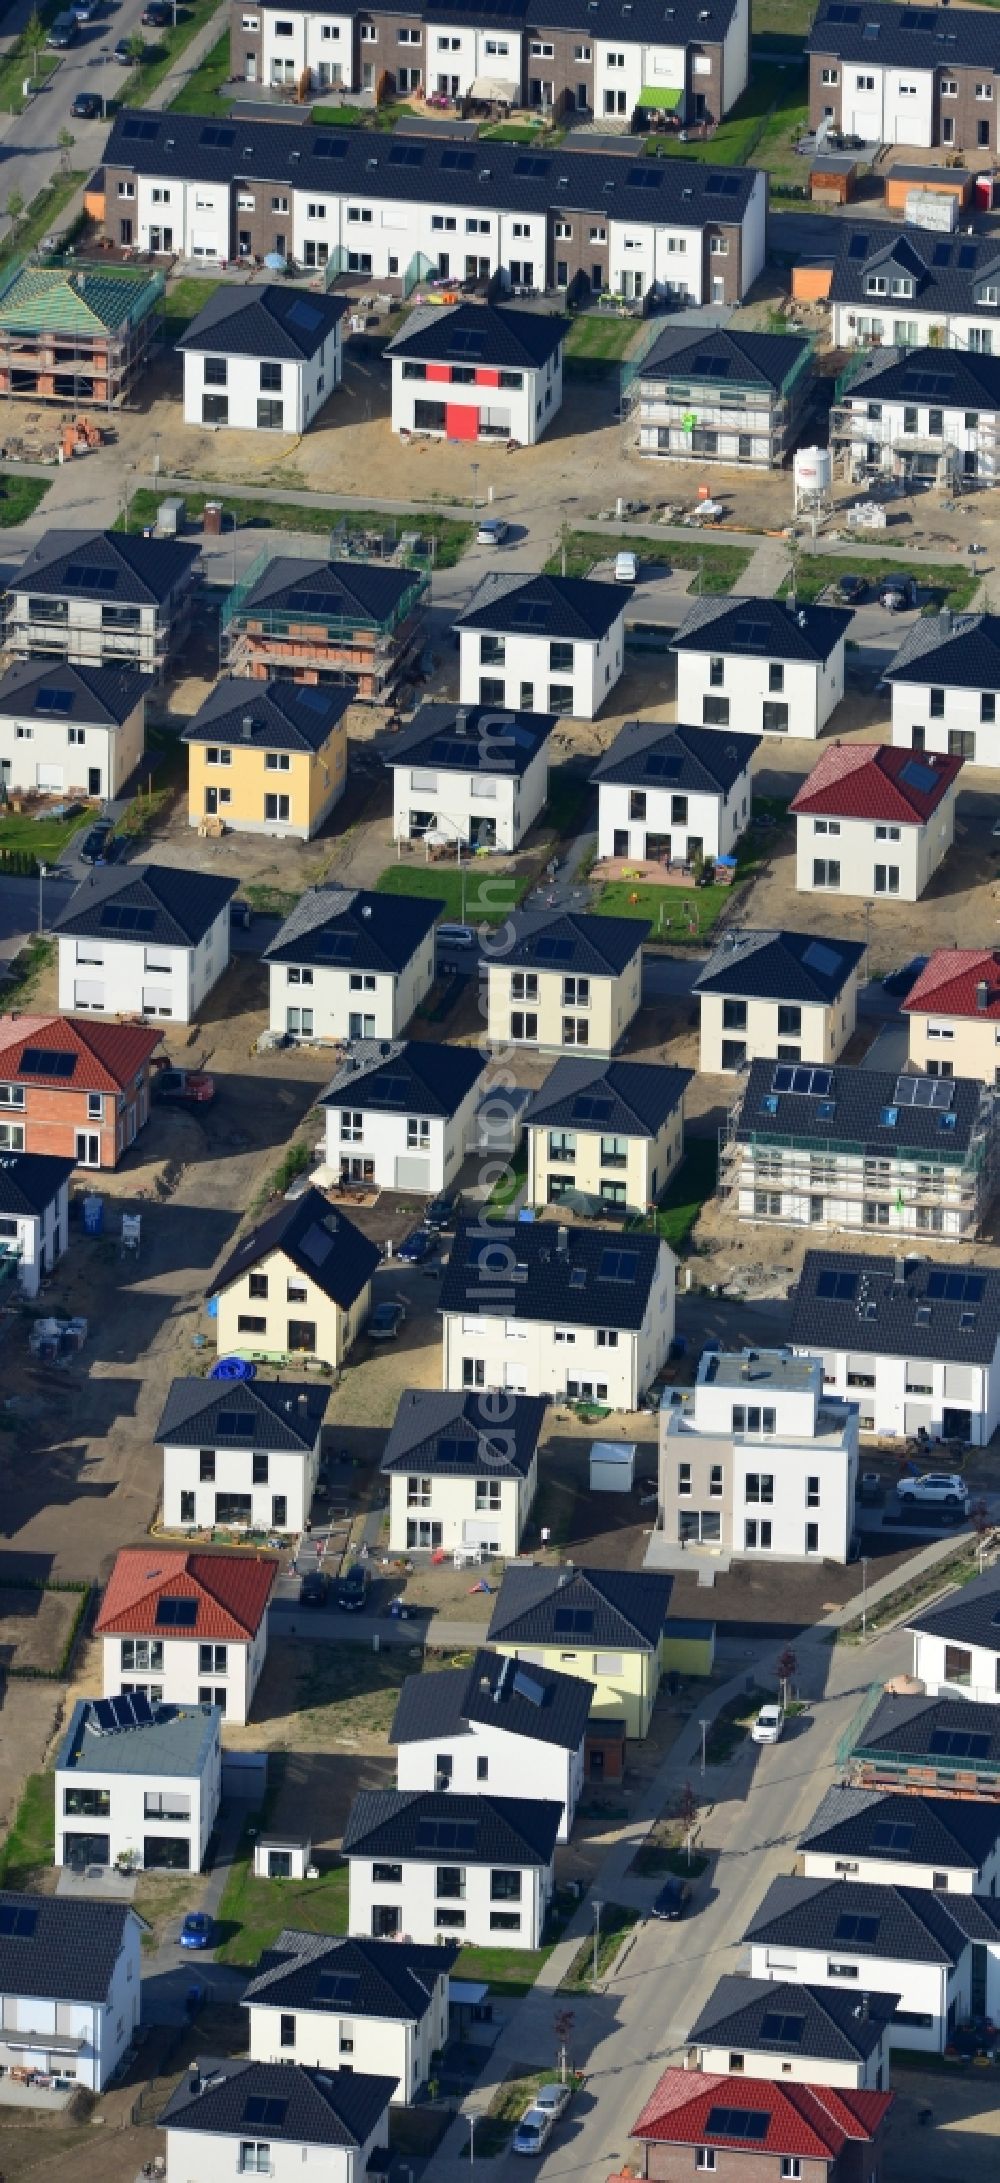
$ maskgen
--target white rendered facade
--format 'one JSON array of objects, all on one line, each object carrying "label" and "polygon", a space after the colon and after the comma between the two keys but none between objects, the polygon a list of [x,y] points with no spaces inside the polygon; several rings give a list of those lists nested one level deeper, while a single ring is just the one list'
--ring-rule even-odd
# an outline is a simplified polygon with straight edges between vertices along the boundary
[{"label": "white rendered facade", "polygon": [[456,382],[454,365],[443,363],[437,366],[403,355],[391,355],[391,427],[394,432],[417,432],[439,438],[488,441],[508,438],[525,447],[536,443],[554,420],[563,400],[562,350],[560,345],[541,365],[499,369],[477,364],[472,382]]},{"label": "white rendered facade", "polygon": [[115,799],[140,763],[144,749],[145,702],[142,698],[120,725],[101,722],[79,724],[36,712],[0,715],[0,782],[11,793],[39,791]]},{"label": "white rendered facade", "polygon": [[887,1436],[912,1437],[923,1429],[932,1439],[957,1433],[973,1445],[986,1446],[1000,1422],[1000,1355],[985,1365],[949,1359],[909,1358],[868,1351],[827,1350],[815,1343],[807,1350],[797,1346],[797,1354],[819,1356],[822,1366],[826,1392],[858,1405],[861,1431]]},{"label": "white rendered facade", "polygon": [[1000,764],[1000,729],[996,723],[997,697],[993,690],[962,687],[941,687],[929,681],[891,680],[892,742],[896,746],[962,756],[969,764],[994,767]]},{"label": "white rendered facade", "polygon": [[975,301],[970,293],[969,304],[950,311],[940,306],[928,309],[915,300],[912,282],[901,276],[905,292],[893,293],[897,284],[891,268],[882,293],[870,289],[861,299],[832,301],[830,307],[831,345],[847,348],[887,344],[896,347],[946,347],[1000,355],[1000,287],[989,281],[980,292],[981,301]]},{"label": "white rendered facade", "polygon": [[606,635],[598,639],[554,640],[513,630],[503,633],[463,627],[459,631],[459,697],[461,704],[499,706],[510,710],[541,711],[589,719],[597,715],[620,678],[624,660],[624,600]]},{"label": "white rendered facade", "polygon": [[[483,825],[492,825],[496,850],[509,851],[516,849],[544,807],[548,788],[549,746],[548,739],[521,773],[471,771],[467,774],[451,768],[420,766],[405,759],[393,762],[393,840],[421,839],[424,834],[441,832],[447,840],[470,843]],[[502,723],[498,723],[498,735],[502,736]]]},{"label": "white rendered facade", "polygon": [[339,385],[342,377],[342,350],[340,324],[334,326],[319,349],[310,358],[270,358],[188,348],[183,351],[183,399],[185,424],[247,430],[275,430],[297,435],[304,433]]},{"label": "white rendered facade", "polygon": [[698,850],[708,860],[732,854],[748,823],[751,795],[751,770],[749,763],[730,788],[713,794],[706,792],[677,792],[649,787],[634,789],[618,781],[599,782],[598,854],[602,858],[624,855],[636,859],[662,855],[662,843],[668,839],[670,863],[686,863]]},{"label": "white rendered facade", "polygon": [[401,972],[352,971],[326,966],[271,961],[269,967],[270,1027],[273,1032],[320,1041],[341,1041],[358,1038],[390,1039],[401,1035],[433,982],[435,969],[433,932],[420,941]]},{"label": "white rendered facade", "polygon": [[219,2183],[220,2177],[247,2172],[264,2173],[275,2183],[301,2183],[303,2162],[309,2162],[311,2183],[365,2183],[372,2151],[384,2144],[386,2132],[383,2119],[359,2147],[269,2139],[265,2124],[231,2133],[186,2130],[168,2126],[165,2131],[166,2183]]},{"label": "white rendered facade", "polygon": [[[436,1981],[428,2009],[420,2021],[343,2013],[328,2005],[321,2009],[297,2006],[293,2011],[268,2003],[264,1993],[246,2003],[249,2025],[249,2053],[251,2060],[278,2063],[293,2060],[299,2065],[338,2071],[346,2060],[357,2073],[396,2076],[398,2085],[390,2104],[408,2104],[431,2073],[431,2056],[445,2045],[448,2036],[449,1980],[445,1972]],[[281,2037],[290,2012],[294,2021],[294,2047]]]},{"label": "white rendered facade", "polygon": [[193,1022],[204,999],[229,965],[229,908],[228,901],[197,943],[186,947],[59,934],[59,1009],[64,1012],[167,1018],[180,1023]]},{"label": "white rendered facade", "polygon": [[[349,1852],[350,1879],[349,1931],[355,1936],[389,1937],[387,1919],[399,1919],[394,1931],[415,1942],[433,1944],[437,1936],[463,1944],[535,1949],[539,1944],[554,1883],[553,1866],[450,1865],[443,1851],[440,1865],[413,1858],[388,1862]],[[443,1869],[462,1874],[459,1883],[450,1882],[448,1896],[441,1900],[439,1881]],[[519,1892],[497,1895],[495,1887]]]},{"label": "white rendered facade", "polygon": [[63,2000],[55,1990],[51,1995],[19,1994],[14,1986],[0,1994],[0,2075],[26,2070],[63,2079],[93,2092],[101,2092],[115,2074],[138,2029],[141,2011],[141,1929],[134,1915],[125,1920],[121,1946],[105,1994],[98,1998]]},{"label": "white rendered facade", "polygon": [[218,1505],[234,1495],[249,1496],[249,1529],[299,1534],[308,1518],[319,1469],[321,1434],[309,1451],[266,1451],[266,1477],[261,1477],[260,1451],[232,1445],[203,1449],[163,1444],[163,1524],[168,1530],[209,1530],[228,1519]]},{"label": "white rendered facade", "polygon": [[583,1783],[583,1737],[575,1751],[534,1738],[513,1735],[504,1728],[470,1718],[459,1734],[433,1736],[422,1742],[405,1742],[397,1747],[396,1786],[400,1791],[439,1789],[439,1756],[447,1756],[453,1765],[449,1786],[457,1794],[471,1795],[484,1794],[513,1798],[529,1796],[561,1803],[563,1810],[557,1840],[568,1841]]},{"label": "white rendered facade", "polygon": [[426,1474],[393,1471],[389,1475],[389,1552],[397,1555],[424,1549],[476,1549],[494,1558],[515,1559],[520,1549],[521,1537],[537,1491],[537,1457],[525,1476],[478,1477],[432,1471]]},{"label": "white rendered facade", "polygon": [[[799,1847],[804,1876],[810,1878],[851,1879],[867,1885],[887,1884],[910,1888],[932,1888],[937,1893],[992,1896],[996,1894],[1000,1868],[1000,1843],[978,1871],[967,1865],[948,1865],[946,1857],[932,1865],[905,1859],[869,1856],[815,1849],[805,1844]],[[957,1695],[953,1688],[945,1686],[944,1695]]]},{"label": "white rendered facade", "polygon": [[517,1393],[599,1401],[613,1410],[634,1411],[641,1394],[651,1385],[666,1358],[674,1332],[675,1260],[666,1243],[660,1245],[658,1272],[651,1286],[639,1330],[484,1315],[443,1314],[443,1387],[452,1391],[481,1386]]},{"label": "white rendered facade", "polygon": [[666,1397],[660,1411],[659,1541],[735,1556],[769,1556],[784,1560],[819,1559],[847,1563],[853,1529],[858,1465],[858,1420],[855,1406],[825,1397],[819,1361],[790,1358],[786,1352],[767,1351],[729,1356],[703,1356],[695,1388],[678,1401]]},{"label": "white rendered facade", "polygon": [[114,1865],[120,1857],[135,1862],[139,1868],[160,1869],[169,1849],[169,1869],[197,1872],[203,1868],[209,1838],[217,1818],[221,1793],[220,1715],[214,1715],[214,1734],[206,1740],[201,1770],[166,1772],[112,1771],[93,1764],[62,1766],[58,1758],[54,1776],[55,1802],[55,1865],[71,1864],[81,1851],[87,1861]]},{"label": "white rendered facade", "polygon": [[454,1185],[467,1148],[472,1147],[474,1118],[482,1084],[474,1082],[451,1116],[398,1113],[374,1105],[365,1106],[363,1078],[352,1102],[349,1084],[338,1088],[339,1105],[326,1105],[326,1166],[347,1176],[371,1181],[384,1188],[416,1190],[434,1197]]},{"label": "white rendered facade", "polygon": [[[885,2090],[889,2080],[889,2029],[887,2024],[880,2041],[867,2055],[854,2061],[807,2054],[781,2054],[772,2047],[756,2049],[751,2038],[741,2049],[742,2069],[748,2078],[852,2089]],[[716,2046],[707,2038],[696,2044],[697,2068],[706,2073],[728,2075],[731,2069],[732,2045]]]},{"label": "white rendered facade", "polygon": [[45,1207],[38,1211],[9,1213],[0,1218],[0,1244],[4,1251],[16,1254],[18,1286],[23,1297],[30,1300],[37,1295],[43,1276],[50,1272],[68,1248],[68,1182],[63,1182]]},{"label": "white rendered facade", "polygon": [[914,1674],[921,1678],[929,1695],[965,1699],[974,1703],[1000,1703],[1000,1645],[997,1650],[958,1638],[952,1641],[940,1635],[915,1629],[913,1633],[914,1649]]},{"label": "white rendered facade", "polygon": [[957,788],[953,784],[927,822],[909,824],[865,819],[825,817],[803,812],[796,816],[796,888],[801,892],[897,899],[913,903],[918,900],[953,844]]},{"label": "white rendered facade", "polygon": [[[997,412],[936,404],[932,414],[922,401],[918,406],[899,397],[881,396],[877,379],[872,382],[870,401],[863,386],[845,397],[842,415],[844,426],[850,425],[850,461],[852,473],[859,480],[868,475],[873,465],[885,475],[906,475],[911,464],[936,458],[937,468],[929,473],[931,482],[976,481],[981,485],[995,483],[1000,471]],[[924,466],[917,474],[928,475]]]},{"label": "white rendered facade", "polygon": [[840,61],[842,86],[840,127],[846,134],[858,136],[863,142],[929,148],[934,144],[935,72],[933,68],[883,66],[866,58],[864,62]]},{"label": "white rendered facade", "polygon": [[764,1059],[821,1064],[834,1062],[849,1042],[856,1026],[858,973],[854,967],[836,997],[828,1002],[786,1002],[750,995],[727,996],[717,991],[700,992],[700,1069],[706,1073],[730,1073],[741,1070],[748,1062]]},{"label": "white rendered facade", "polygon": [[786,734],[805,739],[817,739],[844,694],[846,638],[839,638],[826,661],[785,660],[717,651],[712,649],[710,627],[706,632],[704,651],[683,647],[676,651],[677,679],[676,715],[679,720],[718,729],[759,734]]},{"label": "white rendered facade", "polygon": [[257,1630],[247,1642],[202,1642],[174,1637],[103,1635],[103,1690],[106,1697],[137,1689],[152,1700],[172,1705],[215,1705],[229,1722],[245,1725],[266,1655],[269,1619],[266,1608]]},{"label": "white rendered facade", "polygon": [[[848,1944],[836,1943],[829,1949],[755,1940],[750,1943],[750,1976],[777,1978],[813,1985],[835,1985],[847,1990],[885,1992],[900,1995],[898,2011],[922,2021],[896,2023],[891,2031],[891,2044],[940,2054],[949,2040],[952,2021],[961,2021],[970,2014],[970,1945],[962,1948],[956,1965],[874,1956],[869,1952],[853,1954]],[[994,1951],[987,1947],[987,1987],[998,1984]]]}]

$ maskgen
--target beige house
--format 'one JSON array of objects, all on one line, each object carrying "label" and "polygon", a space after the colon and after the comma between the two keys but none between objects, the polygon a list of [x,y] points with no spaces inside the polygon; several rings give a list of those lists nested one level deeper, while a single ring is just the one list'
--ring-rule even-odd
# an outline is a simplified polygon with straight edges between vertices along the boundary
[{"label": "beige house", "polygon": [[605,1063],[567,1058],[557,1063],[524,1114],[528,1145],[528,1200],[537,1206],[580,1197],[588,1199],[587,1211],[608,1205],[637,1212],[656,1202],[682,1160],[684,1140],[684,1096],[693,1072],[666,1066],[617,1061]]},{"label": "beige house", "polygon": [[941,950],[932,955],[901,1006],[909,1018],[909,1063],[933,1076],[974,1078],[991,1087],[1000,1085],[1000,951],[985,949],[964,950]]},{"label": "beige house", "polygon": [[490,959],[488,974],[488,1036],[492,1046],[521,1045],[552,1053],[583,1049],[605,1059],[618,1047],[641,1003],[641,948],[652,927],[647,921],[573,914],[530,914],[511,920],[515,938],[499,959]]},{"label": "beige house", "polygon": [[789,806],[796,819],[796,888],[801,891],[917,901],[953,844],[960,757],[918,753],[888,745],[837,745],[828,748]]},{"label": "beige house", "polygon": [[339,1367],[370,1314],[372,1277],[379,1260],[378,1248],[312,1187],[300,1198],[284,1203],[271,1218],[249,1231],[222,1267],[207,1292],[216,1301],[218,1351],[278,1361],[309,1356],[333,1368]]},{"label": "beige house", "polygon": [[815,938],[807,933],[742,930],[726,934],[693,986],[700,999],[700,1070],[712,1074],[739,1072],[755,1060],[827,1065],[836,1060],[852,1036],[856,1023],[858,972],[864,953],[863,943]]}]

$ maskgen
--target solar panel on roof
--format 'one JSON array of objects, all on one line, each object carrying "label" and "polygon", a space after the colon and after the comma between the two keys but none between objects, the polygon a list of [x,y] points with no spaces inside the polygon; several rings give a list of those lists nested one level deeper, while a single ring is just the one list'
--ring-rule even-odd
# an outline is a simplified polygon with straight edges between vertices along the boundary
[{"label": "solar panel on roof", "polygon": [[822,976],[829,977],[837,975],[843,967],[843,959],[839,951],[819,941],[812,941],[805,950],[802,958],[803,964]]},{"label": "solar panel on roof", "polygon": [[705,2126],[705,2136],[716,2136],[734,2139],[762,2140],[767,2134],[771,2118],[768,2111],[748,2108],[734,2108],[715,2106],[710,2109]]},{"label": "solar panel on roof", "polygon": [[769,633],[767,625],[750,621],[738,621],[734,624],[732,634],[736,642],[751,650],[766,649],[768,641]]},{"label": "solar panel on roof", "polygon": [[556,1634],[566,1635],[571,1634],[580,1635],[592,1632],[594,1619],[592,1609],[574,1607],[558,1607],[554,1610],[553,1627]]},{"label": "solar panel on roof", "polygon": [[898,1105],[938,1111],[951,1109],[955,1088],[954,1081],[949,1079],[901,1076],[897,1082],[894,1096]]},{"label": "solar panel on roof", "polygon": [[253,1418],[249,1412],[223,1410],[218,1413],[215,1423],[216,1433],[223,1438],[250,1442],[254,1439],[255,1428]]},{"label": "solar panel on roof", "polygon": [[857,1945],[870,1945],[878,1935],[879,1917],[861,1914],[845,1914],[837,1919],[834,1931],[834,1938],[839,1941],[853,1943]]},{"label": "solar panel on roof", "polygon": [[652,753],[645,758],[644,769],[646,776],[650,778],[678,778],[681,770],[682,761],[680,757],[674,754]]},{"label": "solar panel on roof", "polygon": [[348,146],[345,137],[328,137],[317,139],[310,147],[312,157],[330,159],[341,159],[347,156]]},{"label": "solar panel on roof", "polygon": [[114,1732],[117,1725],[110,1701],[101,1699],[91,1702],[90,1713],[91,1725],[96,1726],[97,1731],[102,1734]]},{"label": "solar panel on roof", "polygon": [[927,1297],[962,1303],[978,1303],[982,1298],[985,1286],[985,1276],[960,1272],[947,1272],[942,1269],[933,1269],[927,1278]]},{"label": "solar panel on roof", "polygon": [[957,1758],[962,1757],[976,1759],[987,1758],[991,1742],[988,1735],[974,1732],[934,1728],[929,1741],[929,1752],[936,1756]]},{"label": "solar panel on roof", "polygon": [[331,703],[331,692],[320,687],[305,685],[296,685],[295,702],[301,707],[319,714],[326,714]]},{"label": "solar panel on roof", "polygon": [[900,778],[903,783],[920,794],[929,794],[937,787],[939,778],[933,769],[914,760],[908,760],[901,771]]},{"label": "solar panel on roof", "polygon": [[851,236],[848,251],[849,259],[856,260],[864,258],[867,254],[869,246],[869,236],[865,233],[856,233]]},{"label": "solar panel on roof", "polygon": [[65,581],[68,587],[94,592],[106,593],[117,587],[119,570],[90,566],[72,561],[66,568]]},{"label": "solar panel on roof", "polygon": [[546,602],[538,600],[514,602],[510,611],[509,620],[511,628],[527,630],[537,626],[543,626],[548,616],[548,607]]},{"label": "solar panel on roof", "polygon": [[597,1267],[597,1278],[616,1282],[629,1283],[635,1278],[639,1261],[639,1253],[633,1250],[604,1249]]},{"label": "solar panel on roof", "polygon": [[293,590],[288,594],[287,604],[289,612],[295,614],[329,614],[332,605],[329,594],[303,588]]},{"label": "solar panel on roof", "polygon": [[448,358],[455,360],[462,358],[481,358],[485,352],[485,334],[483,329],[466,329],[457,329],[453,335],[446,335],[443,354]]},{"label": "solar panel on roof", "polygon": [[191,1597],[161,1596],[157,1602],[155,1620],[157,1624],[163,1627],[189,1628],[194,1626],[197,1618],[199,1601]]},{"label": "solar panel on roof", "polygon": [[233,128],[224,127],[216,124],[211,124],[201,131],[198,142],[203,146],[213,148],[227,148],[235,142],[235,132]]},{"label": "solar panel on roof", "polygon": [[726,378],[729,374],[731,360],[727,357],[706,352],[702,352],[695,357],[690,374],[720,380]]},{"label": "solar panel on roof", "polygon": [[133,1691],[131,1698],[132,1708],[136,1726],[140,1727],[151,1723],[154,1717],[154,1711],[149,1699],[144,1693]]},{"label": "solar panel on roof", "polygon": [[535,178],[543,176],[547,173],[551,163],[549,159],[530,155],[522,155],[514,160],[513,172],[515,177],[526,178]]},{"label": "solar panel on roof", "polygon": [[834,1269],[822,1269],[817,1280],[816,1291],[817,1297],[847,1301],[853,1300],[857,1290],[857,1274],[850,1272],[845,1272]]},{"label": "solar panel on roof", "polygon": [[401,1108],[411,1103],[410,1090],[410,1080],[401,1076],[384,1076],[380,1075],[372,1079],[366,1088],[364,1096],[365,1104]]},{"label": "solar panel on roof", "polygon": [[347,961],[354,955],[357,943],[357,935],[353,933],[321,932],[310,940],[311,951],[318,957],[331,961]]},{"label": "solar panel on roof", "polygon": [[540,1707],[544,1704],[548,1693],[547,1687],[528,1668],[519,1665],[515,1671],[512,1687],[514,1693],[533,1705]]},{"label": "solar panel on roof", "polygon": [[872,1847],[876,1849],[887,1849],[905,1851],[912,1847],[916,1830],[914,1822],[878,1821],[874,1827],[872,1837]]},{"label": "solar panel on roof", "polygon": [[323,323],[323,315],[316,305],[310,303],[298,297],[286,313],[286,322],[291,325],[301,327],[307,331],[313,331]]},{"label": "solar panel on roof", "polygon": [[442,1437],[437,1441],[435,1449],[435,1464],[441,1468],[464,1469],[475,1460],[476,1448],[471,1436],[464,1439],[452,1437]]},{"label": "solar panel on roof", "polygon": [[132,1713],[130,1699],[126,1696],[114,1696],[110,1701],[116,1727],[120,1729],[131,1729],[134,1725],[134,1718]]},{"label": "solar panel on roof", "polygon": [[155,139],[157,132],[157,122],[147,118],[129,117],[120,123],[120,135],[122,139],[134,141],[149,141]]},{"label": "solar panel on roof", "polygon": [[100,923],[106,929],[127,933],[152,932],[155,922],[154,910],[135,907],[131,905],[110,903],[102,906],[100,914]]},{"label": "solar panel on roof", "polygon": [[534,941],[534,952],[538,961],[556,963],[567,962],[571,959],[573,951],[573,943],[570,938],[547,935],[543,934]]},{"label": "solar panel on roof", "polygon": [[0,1906],[0,1936],[7,1938],[29,1938],[34,1936],[37,1926],[38,1910],[33,1906],[6,1904]]},{"label": "solar panel on roof", "polygon": [[609,1118],[613,1110],[613,1103],[610,1097],[581,1094],[574,1100],[573,1111],[574,1119],[598,1121]]},{"label": "solar panel on roof", "polygon": [[324,1228],[317,1223],[313,1223],[306,1231],[298,1247],[301,1255],[318,1268],[324,1265],[334,1247],[335,1237]]},{"label": "solar panel on roof", "polygon": [[931,262],[933,266],[946,266],[950,263],[951,253],[951,245],[947,243],[937,243],[933,249]]},{"label": "solar panel on roof", "polygon": [[805,2025],[804,2016],[768,2010],[763,2017],[759,2035],[762,2041],[775,2043],[788,2046],[800,2044]]},{"label": "solar panel on roof", "polygon": [[971,245],[962,245],[959,249],[957,262],[959,269],[970,269],[975,266],[977,254],[975,247]]},{"label": "solar panel on roof", "polygon": [[462,171],[468,171],[472,169],[475,163],[475,156],[474,152],[454,147],[445,147],[441,154],[440,163],[441,170]]},{"label": "solar panel on roof", "polygon": [[313,1999],[338,2003],[351,2003],[356,1999],[360,1986],[360,1979],[358,1975],[328,1970],[322,1970],[319,1974],[314,1991]]},{"label": "solar panel on roof", "polygon": [[33,710],[37,713],[46,713],[64,716],[70,712],[72,705],[72,692],[66,689],[61,689],[51,686],[44,686],[37,691]]},{"label": "solar panel on roof", "polygon": [[422,165],[427,147],[403,141],[396,141],[389,146],[388,159],[390,164],[413,166]]},{"label": "solar panel on roof", "polygon": [[775,1068],[772,1079],[772,1091],[776,1093],[786,1092],[801,1096],[812,1096],[823,1098],[829,1094],[832,1084],[832,1071],[828,1068],[783,1064]]},{"label": "solar panel on roof", "polygon": [[647,165],[633,167],[628,170],[626,180],[629,186],[635,188],[655,188],[661,185],[662,177],[661,172],[655,162],[651,162]]},{"label": "solar panel on roof", "polygon": [[741,187],[739,174],[724,171],[710,174],[706,183],[706,194],[729,196],[735,196]]},{"label": "solar panel on roof", "polygon": [[75,1053],[37,1047],[26,1047],[23,1053],[19,1072],[44,1077],[65,1079],[71,1077],[76,1069],[78,1057]]},{"label": "solar panel on roof", "polygon": [[285,2099],[253,2095],[247,2098],[244,2105],[242,2119],[244,2124],[257,2126],[280,2126],[286,2115],[289,2102]]}]

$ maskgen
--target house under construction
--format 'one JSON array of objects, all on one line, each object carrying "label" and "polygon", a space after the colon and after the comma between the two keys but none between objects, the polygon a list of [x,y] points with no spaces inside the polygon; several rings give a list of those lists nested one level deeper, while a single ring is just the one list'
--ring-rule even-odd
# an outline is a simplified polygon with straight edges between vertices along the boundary
[{"label": "house under construction", "polygon": [[309,683],[356,683],[358,697],[381,704],[390,701],[421,648],[427,575],[405,564],[326,560],[271,554],[266,548],[225,600],[221,618],[222,666],[231,674],[261,677],[282,676]]},{"label": "house under construction", "polygon": [[837,381],[830,417],[830,446],[845,478],[854,482],[891,478],[909,485],[917,482],[958,492],[996,483],[1000,474],[1000,357],[972,351],[944,350],[928,347],[862,349],[852,355]]},{"label": "house under construction", "polygon": [[145,363],[158,326],[165,283],[162,273],[58,260],[42,265],[17,262],[0,279],[0,394],[43,402],[114,409],[127,402]]},{"label": "house under construction", "polygon": [[681,324],[661,330],[657,320],[651,326],[645,354],[629,359],[622,371],[622,408],[627,449],[646,457],[725,464],[729,467],[778,468],[787,460],[799,436],[813,365],[813,341],[798,334],[737,333],[727,328],[703,327],[693,333]]}]

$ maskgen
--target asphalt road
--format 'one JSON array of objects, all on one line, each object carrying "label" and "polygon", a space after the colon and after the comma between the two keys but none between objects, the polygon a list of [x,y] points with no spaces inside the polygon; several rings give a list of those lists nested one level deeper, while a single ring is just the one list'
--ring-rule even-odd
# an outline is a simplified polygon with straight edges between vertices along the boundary
[{"label": "asphalt road", "polygon": [[[118,94],[128,71],[111,57],[116,40],[138,31],[144,0],[104,0],[101,12],[93,23],[80,28],[76,43],[62,54],[60,65],[22,115],[6,118],[0,138],[0,200],[5,206],[14,190],[21,194],[27,206],[58,170],[61,156],[58,140],[60,130],[69,129],[75,142],[68,154],[70,167],[89,172],[100,163],[109,128],[105,120],[82,121],[71,118],[71,104],[80,91],[95,91],[107,99]],[[0,221],[0,236],[7,234],[11,223],[5,218]],[[151,44],[157,33],[148,32]]]}]

